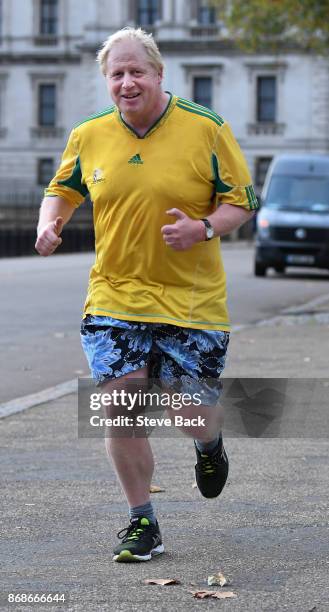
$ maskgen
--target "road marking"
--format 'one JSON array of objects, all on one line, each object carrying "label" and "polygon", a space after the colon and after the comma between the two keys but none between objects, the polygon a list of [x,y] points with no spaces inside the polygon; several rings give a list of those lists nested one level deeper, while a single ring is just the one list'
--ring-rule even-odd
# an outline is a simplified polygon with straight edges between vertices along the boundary
[{"label": "road marking", "polygon": [[11,415],[21,412],[38,405],[49,402],[69,394],[76,392],[78,387],[77,384],[77,379],[73,379],[36,393],[17,398],[4,403],[0,404],[0,418],[4,418]]},{"label": "road marking", "polygon": [[[13,414],[15,414],[41,404],[50,402],[66,395],[77,392],[78,387],[77,382],[77,378],[65,382],[36,393],[25,396],[0,404],[0,418],[4,418]],[[281,318],[285,318],[286,314],[296,314],[311,310],[329,301],[329,294],[327,294],[313,299],[308,302],[295,306],[291,306],[281,310],[279,315],[278,315],[249,324],[233,325],[231,330],[234,335],[247,329],[273,324]]]}]

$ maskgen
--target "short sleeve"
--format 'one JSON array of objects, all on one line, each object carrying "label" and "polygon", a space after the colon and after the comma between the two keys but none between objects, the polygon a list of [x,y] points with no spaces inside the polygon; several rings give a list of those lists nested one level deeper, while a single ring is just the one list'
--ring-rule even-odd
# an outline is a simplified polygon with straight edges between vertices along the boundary
[{"label": "short sleeve", "polygon": [[238,143],[235,138],[229,125],[225,122],[218,130],[212,154],[212,166],[215,188],[216,188],[217,200],[219,204],[226,203],[243,207],[247,210],[256,210],[259,206],[258,201],[253,188],[249,171],[246,161]]},{"label": "short sleeve", "polygon": [[54,177],[51,181],[49,185],[45,190],[45,196],[59,196],[69,202],[72,206],[77,207],[83,202],[88,193],[87,187],[82,181],[82,174],[79,154],[76,139],[75,130],[72,130],[62,157],[60,165]]}]

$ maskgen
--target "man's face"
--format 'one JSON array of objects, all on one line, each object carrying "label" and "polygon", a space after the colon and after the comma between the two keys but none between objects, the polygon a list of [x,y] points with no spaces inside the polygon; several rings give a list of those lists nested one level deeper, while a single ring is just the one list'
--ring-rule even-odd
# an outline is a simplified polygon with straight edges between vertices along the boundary
[{"label": "man's face", "polygon": [[137,41],[126,40],[115,44],[108,55],[106,80],[109,93],[123,115],[132,118],[147,118],[158,104],[161,93],[162,72],[160,75],[150,62],[145,50],[141,43]]}]

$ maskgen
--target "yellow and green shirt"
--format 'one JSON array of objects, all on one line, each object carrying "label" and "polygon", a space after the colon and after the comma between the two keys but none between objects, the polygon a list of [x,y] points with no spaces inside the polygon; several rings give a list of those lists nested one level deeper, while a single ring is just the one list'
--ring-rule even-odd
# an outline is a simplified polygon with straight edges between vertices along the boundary
[{"label": "yellow and green shirt", "polygon": [[175,251],[165,244],[160,231],[162,226],[177,220],[165,214],[168,209],[176,207],[195,220],[211,214],[221,202],[239,206],[249,210],[257,209],[257,204],[246,162],[229,126],[220,116],[206,108],[173,95],[164,113],[142,139],[124,122],[115,106],[87,119],[72,130],[58,170],[46,191],[46,195],[59,195],[77,208],[89,192],[93,205],[96,259],[90,274],[89,287],[84,309],[84,317],[88,314],[111,316],[118,319],[165,323],[196,329],[229,330],[229,323],[226,302],[226,282],[218,239],[198,243],[186,251]]}]

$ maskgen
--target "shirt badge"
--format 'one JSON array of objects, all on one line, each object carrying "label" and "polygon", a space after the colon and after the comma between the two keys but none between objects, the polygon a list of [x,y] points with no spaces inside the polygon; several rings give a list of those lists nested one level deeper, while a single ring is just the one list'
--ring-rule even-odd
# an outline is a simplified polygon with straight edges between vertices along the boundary
[{"label": "shirt badge", "polygon": [[99,168],[96,168],[93,173],[93,184],[99,183],[105,181],[105,179],[103,175],[103,170]]}]

